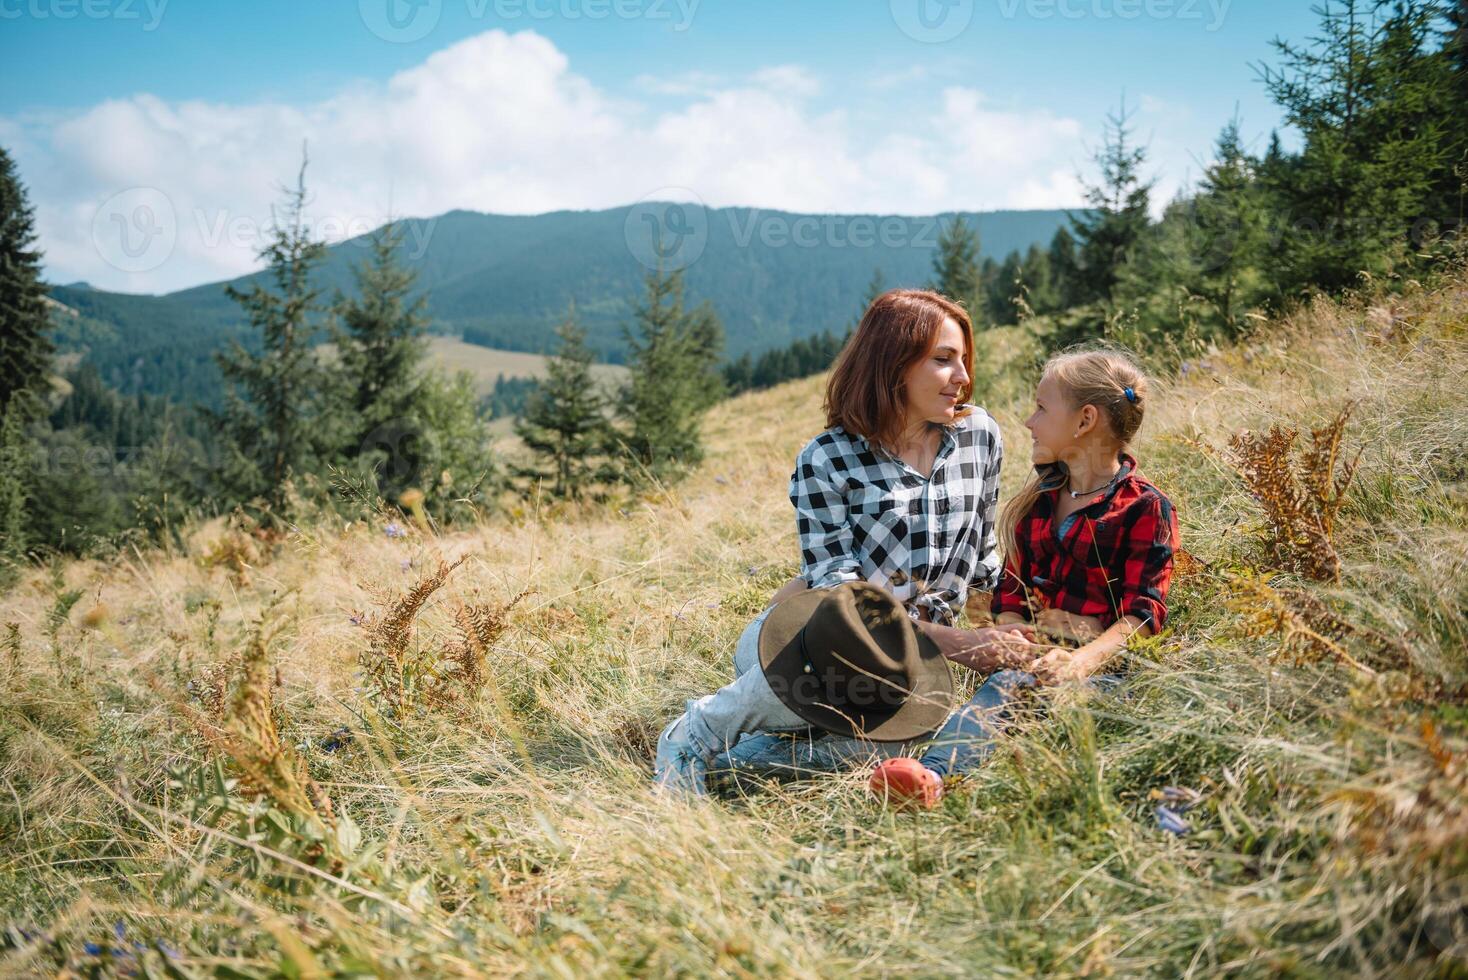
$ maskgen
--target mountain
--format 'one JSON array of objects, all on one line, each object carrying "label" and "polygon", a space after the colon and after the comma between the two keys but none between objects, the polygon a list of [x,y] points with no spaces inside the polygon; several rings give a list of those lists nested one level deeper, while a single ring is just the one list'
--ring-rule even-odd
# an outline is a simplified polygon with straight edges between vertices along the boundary
[{"label": "mountain", "polygon": [[[553,328],[572,300],[599,356],[616,364],[625,353],[621,329],[630,319],[649,268],[638,257],[642,220],[655,205],[645,204],[599,211],[561,211],[527,217],[455,211],[431,219],[407,219],[400,257],[418,273],[418,289],[426,295],[434,332],[458,336],[481,345],[513,351],[546,352],[553,346]],[[814,215],[746,208],[692,210],[700,253],[685,270],[689,303],[711,302],[725,324],[728,357],[760,352],[827,329],[842,330],[856,318],[860,301],[877,268],[888,286],[925,284],[929,280],[940,224],[953,214],[924,217],[877,215]],[[185,401],[212,401],[219,387],[210,355],[229,340],[255,341],[219,282],[158,296],[110,293],[80,284],[52,287],[52,298],[77,313],[57,330],[62,349],[84,351],[109,383],[125,391],[163,393]],[[1068,218],[1065,211],[1004,211],[963,214],[979,231],[982,255],[997,258],[1047,241]],[[367,256],[366,236],[332,246],[315,279],[326,295],[353,289],[352,269]],[[228,283],[246,289],[260,272]]]}]

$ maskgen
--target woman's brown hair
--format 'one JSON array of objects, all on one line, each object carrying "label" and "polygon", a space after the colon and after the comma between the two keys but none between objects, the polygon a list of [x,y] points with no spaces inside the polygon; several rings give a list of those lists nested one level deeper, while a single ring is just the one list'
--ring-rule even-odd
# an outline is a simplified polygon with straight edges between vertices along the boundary
[{"label": "woman's brown hair", "polygon": [[[972,322],[962,306],[937,292],[913,289],[893,289],[876,298],[864,314],[856,330],[839,355],[827,385],[825,407],[827,427],[841,426],[848,432],[860,436],[892,453],[905,423],[905,376],[908,368],[932,352],[943,323],[951,317],[959,326],[964,338],[963,362],[970,380],[974,370],[974,348]],[[959,406],[970,398],[972,381],[960,392]],[[954,419],[968,416],[970,409],[959,407]]]}]

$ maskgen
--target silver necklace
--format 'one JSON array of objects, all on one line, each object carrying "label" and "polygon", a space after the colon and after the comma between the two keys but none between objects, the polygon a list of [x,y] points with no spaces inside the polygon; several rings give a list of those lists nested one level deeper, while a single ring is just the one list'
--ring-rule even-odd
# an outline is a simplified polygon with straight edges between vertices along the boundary
[{"label": "silver necklace", "polygon": [[1106,489],[1114,483],[1121,472],[1120,468],[1106,483],[1090,491],[1085,491],[1079,492],[1071,490],[1067,487],[1067,493],[1074,499],[1093,495]]}]

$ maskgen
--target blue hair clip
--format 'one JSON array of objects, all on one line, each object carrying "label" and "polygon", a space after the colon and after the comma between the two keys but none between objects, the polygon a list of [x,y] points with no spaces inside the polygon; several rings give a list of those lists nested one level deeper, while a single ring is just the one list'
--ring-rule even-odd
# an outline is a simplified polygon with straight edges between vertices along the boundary
[{"label": "blue hair clip", "polygon": [[1134,390],[1131,386],[1124,389],[1124,394],[1129,402],[1135,404],[1136,400],[1136,395]]}]

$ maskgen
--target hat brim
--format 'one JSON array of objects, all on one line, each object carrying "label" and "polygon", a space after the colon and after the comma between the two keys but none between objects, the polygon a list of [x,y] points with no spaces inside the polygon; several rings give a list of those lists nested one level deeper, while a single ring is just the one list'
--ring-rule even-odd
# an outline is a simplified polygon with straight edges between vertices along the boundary
[{"label": "hat brim", "polygon": [[903,742],[930,735],[944,724],[954,705],[954,684],[948,664],[935,642],[919,629],[915,628],[919,657],[912,694],[892,713],[870,722],[836,706],[793,699],[789,693],[804,673],[805,662],[799,649],[798,635],[829,590],[811,588],[787,598],[770,611],[761,628],[758,640],[760,664],[767,678],[781,681],[770,685],[778,698],[796,714],[817,727],[836,734],[880,742]]}]

